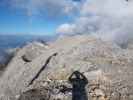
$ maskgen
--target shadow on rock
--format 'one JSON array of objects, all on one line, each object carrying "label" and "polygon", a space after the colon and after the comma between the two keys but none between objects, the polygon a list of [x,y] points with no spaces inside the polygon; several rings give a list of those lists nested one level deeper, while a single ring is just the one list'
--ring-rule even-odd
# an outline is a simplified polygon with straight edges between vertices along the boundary
[{"label": "shadow on rock", "polygon": [[88,97],[86,92],[85,87],[88,83],[88,81],[86,77],[81,73],[78,71],[74,71],[76,72],[73,72],[71,76],[70,75],[69,80],[73,87],[72,90],[72,100],[88,100]]}]

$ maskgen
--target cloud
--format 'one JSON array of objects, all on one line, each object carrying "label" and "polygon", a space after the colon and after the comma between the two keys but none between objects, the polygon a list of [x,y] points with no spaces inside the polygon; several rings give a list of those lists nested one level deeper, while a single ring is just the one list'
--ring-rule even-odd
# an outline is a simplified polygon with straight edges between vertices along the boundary
[{"label": "cloud", "polygon": [[43,15],[51,17],[59,16],[68,15],[74,14],[77,10],[79,6],[79,3],[77,2],[75,2],[71,0],[11,0],[10,2],[10,6],[17,9],[21,9],[25,11],[27,15],[31,16],[36,15],[43,16]]},{"label": "cloud", "polygon": [[[94,34],[105,40],[110,40],[115,42],[120,45],[122,44],[129,43],[127,42],[131,39],[133,39],[133,27],[132,29],[133,23],[133,11],[132,13],[133,5],[133,0],[129,0],[129,2],[128,2],[125,0],[85,0],[83,4],[82,2],[81,9],[79,10],[80,16],[76,18],[73,22],[74,23],[66,23],[60,26],[59,27],[56,32],[62,34],[67,34],[67,31],[69,35],[70,33],[80,34]],[[67,27],[64,27],[62,26],[67,25]],[[68,31],[66,30],[71,30],[71,32]]]},{"label": "cloud", "polygon": [[66,34],[70,34],[68,35],[76,34],[73,32],[75,32],[74,28],[75,30],[75,25],[65,24],[61,25],[57,30],[57,32],[61,33],[65,35]]}]

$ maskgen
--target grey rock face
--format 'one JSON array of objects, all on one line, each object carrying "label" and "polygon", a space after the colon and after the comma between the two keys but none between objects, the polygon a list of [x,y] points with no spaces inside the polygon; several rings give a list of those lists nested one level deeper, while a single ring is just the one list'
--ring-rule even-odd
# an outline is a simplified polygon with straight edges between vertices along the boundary
[{"label": "grey rock face", "polygon": [[49,100],[50,96],[49,95],[49,91],[48,91],[45,89],[32,89],[30,90],[25,92],[20,96],[18,100]]},{"label": "grey rock face", "polygon": [[[87,79],[89,83],[85,86],[89,100],[96,100],[94,99],[103,100],[132,100],[133,94],[133,77],[132,79],[133,73],[133,51],[130,49],[121,49],[116,45],[112,43],[103,41],[94,37],[82,35],[80,36],[67,37],[59,39],[53,43],[49,44],[48,47],[40,45],[28,45],[18,52],[12,61],[8,66],[7,70],[4,73],[0,80],[0,94],[1,98],[7,97],[15,97],[17,95],[21,94],[21,100],[27,100],[22,98],[26,97],[29,98],[33,93],[37,94],[36,97],[43,97],[43,95],[40,96],[40,90],[43,91],[45,97],[45,87],[49,92],[50,97],[48,100],[62,100],[72,100],[72,92],[70,91],[64,92],[66,93],[59,92],[62,85],[68,88],[72,88],[72,85],[68,81],[69,76],[75,71],[81,72]],[[45,68],[38,76],[33,82],[29,87],[28,85],[36,75],[39,71],[46,63],[49,57],[53,55],[54,53],[58,53],[58,55],[52,57]],[[26,62],[21,58],[24,54],[28,56],[26,58],[30,60],[30,62]],[[48,83],[43,81],[49,81]],[[37,91],[31,91],[35,89]],[[28,95],[29,97],[25,96]],[[33,100],[35,99],[28,99]],[[2,99],[5,100],[7,99]]]},{"label": "grey rock face", "polygon": [[[62,91],[64,87],[62,86],[66,86],[66,88],[70,88],[72,86],[70,85],[65,81],[44,81],[46,82],[42,82],[38,84],[38,87],[37,84],[32,87],[31,87],[25,92],[22,93],[18,100],[70,100],[72,99],[72,95],[71,95],[70,91]],[[41,84],[45,84],[45,86],[39,85]],[[33,91],[34,90],[36,91]]]},{"label": "grey rock face", "polygon": [[26,62],[30,62],[43,53],[44,51],[47,47],[48,46],[41,43],[37,42],[34,42],[29,44],[24,48],[26,49],[24,54],[22,55],[22,59]]}]

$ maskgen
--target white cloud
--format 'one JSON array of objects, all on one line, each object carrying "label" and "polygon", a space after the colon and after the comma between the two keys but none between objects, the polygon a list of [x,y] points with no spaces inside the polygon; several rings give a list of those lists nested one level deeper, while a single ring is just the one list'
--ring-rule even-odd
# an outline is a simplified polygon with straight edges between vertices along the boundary
[{"label": "white cloud", "polygon": [[[74,30],[73,33],[78,34],[87,34],[94,33],[98,36],[106,40],[111,40],[119,44],[127,43],[130,38],[133,39],[133,27],[132,29],[133,23],[133,10],[132,12],[133,6],[133,0],[129,0],[129,2],[128,2],[125,0],[86,0],[82,5],[80,11],[79,9],[80,16],[77,18],[75,20],[72,24],[68,25],[70,27],[65,29],[65,32],[67,32],[67,30],[71,30],[71,27],[75,26],[75,30],[73,27],[72,29]],[[59,27],[61,31],[61,29],[63,27]],[[57,32],[58,34],[58,30],[57,28]]]},{"label": "white cloud", "polygon": [[75,25],[65,24],[61,25],[57,30],[57,32],[58,32],[62,34],[69,34],[70,35],[74,34],[75,30],[73,29],[75,29]]}]

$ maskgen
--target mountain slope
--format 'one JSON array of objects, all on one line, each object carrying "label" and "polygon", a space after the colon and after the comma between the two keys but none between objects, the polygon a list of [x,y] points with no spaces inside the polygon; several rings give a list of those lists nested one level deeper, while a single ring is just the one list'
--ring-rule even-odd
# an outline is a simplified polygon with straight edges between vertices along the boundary
[{"label": "mountain slope", "polygon": [[[84,74],[87,79],[89,83],[86,88],[88,92],[88,96],[92,99],[93,96],[98,98],[99,94],[101,98],[110,98],[110,95],[113,99],[110,100],[118,100],[118,98],[130,98],[133,92],[132,86],[133,88],[133,78],[132,80],[133,72],[133,54],[132,50],[124,49],[119,48],[118,46],[112,43],[103,41],[94,37],[85,35],[60,38],[56,41],[47,45],[35,42],[24,47],[19,51],[8,66],[6,70],[0,80],[0,96],[2,100],[6,100],[7,97],[11,99],[11,100],[15,100],[19,94],[32,88],[33,89],[39,87],[44,87],[46,86],[45,82],[51,82],[47,86],[51,84],[57,85],[54,82],[60,83],[67,86],[66,84],[71,84],[68,82],[68,78],[74,71],[78,71]],[[26,57],[29,61],[23,59],[22,56],[26,55]],[[57,96],[52,94],[53,98]],[[71,99],[62,99],[60,100],[69,100]],[[67,93],[64,97],[68,97]],[[42,67],[45,68],[41,71]],[[27,100],[26,98],[21,100]],[[38,74],[39,70],[41,73]],[[48,100],[53,100],[52,98]],[[96,95],[94,96],[94,92]],[[124,99],[129,100],[131,99]]]}]

